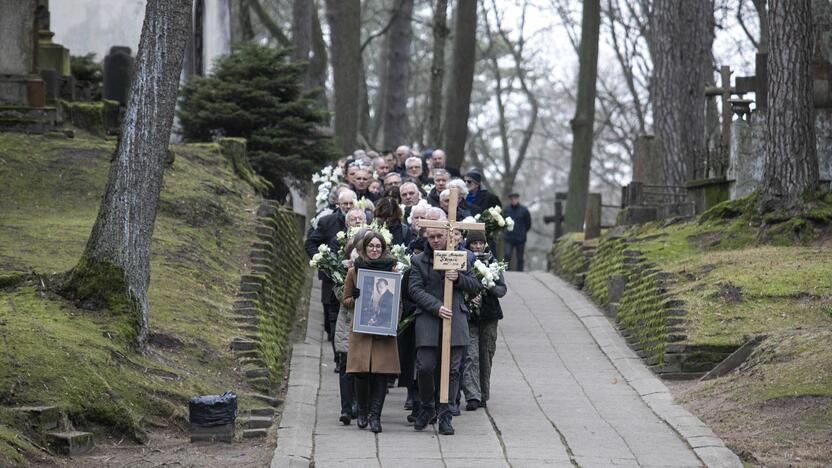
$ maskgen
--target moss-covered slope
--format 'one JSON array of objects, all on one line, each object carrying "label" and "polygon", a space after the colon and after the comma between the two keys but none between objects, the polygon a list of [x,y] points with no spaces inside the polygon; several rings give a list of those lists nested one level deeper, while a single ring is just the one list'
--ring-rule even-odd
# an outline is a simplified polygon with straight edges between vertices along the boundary
[{"label": "moss-covered slope", "polygon": [[[174,145],[175,161],[167,170],[153,240],[150,291],[150,345],[144,354],[131,354],[113,332],[124,324],[106,312],[66,301],[51,292],[50,275],[70,270],[80,255],[96,215],[115,141],[82,136],[72,139],[0,133],[0,279],[6,287],[0,290],[0,403],[5,408],[36,404],[58,405],[76,427],[118,437],[125,435],[142,440],[147,425],[182,425],[188,397],[244,387],[228,345],[236,327],[229,313],[240,284],[240,276],[254,232],[258,200],[252,188],[233,174],[216,145]],[[33,437],[9,410],[0,411],[0,465],[23,461],[23,454],[33,452],[21,437]],[[25,275],[21,284],[18,273]]]}]

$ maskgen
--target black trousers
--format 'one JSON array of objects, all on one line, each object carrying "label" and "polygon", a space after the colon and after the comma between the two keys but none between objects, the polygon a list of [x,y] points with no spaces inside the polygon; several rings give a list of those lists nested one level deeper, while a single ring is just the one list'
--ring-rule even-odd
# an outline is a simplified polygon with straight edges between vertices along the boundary
[{"label": "black trousers", "polygon": [[337,352],[335,354],[336,362],[339,369],[339,384],[341,407],[341,413],[351,413],[353,404],[355,400],[353,375],[346,373],[346,369],[347,353]]},{"label": "black trousers", "polygon": [[[423,405],[430,405],[436,407],[435,394],[435,373],[440,371],[441,348],[437,347],[419,347],[416,351],[416,371],[420,398]],[[461,380],[460,372],[464,346],[452,346],[450,356],[449,400],[452,401],[458,393]]]},{"label": "black trousers", "polygon": [[510,267],[512,258],[516,255],[516,265],[513,271],[524,271],[524,256],[525,242],[521,243],[513,243],[506,241],[504,243],[504,260]]}]

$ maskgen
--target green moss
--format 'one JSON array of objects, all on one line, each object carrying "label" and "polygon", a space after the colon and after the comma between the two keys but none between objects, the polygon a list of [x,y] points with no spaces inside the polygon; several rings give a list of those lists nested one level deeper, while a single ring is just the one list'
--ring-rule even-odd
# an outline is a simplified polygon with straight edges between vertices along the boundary
[{"label": "green moss", "polygon": [[608,300],[607,279],[612,275],[626,274],[626,269],[624,265],[624,257],[625,243],[623,239],[615,239],[608,241],[602,241],[595,253],[590,264],[585,283],[585,288],[597,303],[603,306],[608,306]]},{"label": "green moss", "polygon": [[40,452],[32,443],[27,440],[18,432],[7,426],[0,424],[0,460],[4,460],[15,466],[26,466],[28,459],[36,457]]},{"label": "green moss", "polygon": [[76,127],[88,131],[94,135],[103,136],[116,129],[118,125],[119,105],[116,101],[103,100],[103,101],[88,102],[78,101],[60,101],[66,120]]},{"label": "green moss", "polygon": [[[78,428],[108,435],[121,433],[139,441],[145,439],[144,422],[156,421],[177,427],[186,427],[187,401],[192,396],[234,390],[240,395],[248,391],[228,344],[240,331],[230,314],[254,235],[255,213],[260,201],[248,183],[233,174],[216,144],[171,145],[177,156],[175,164],[166,169],[161,199],[171,207],[185,203],[201,214],[202,221],[194,224],[187,213],[170,210],[158,211],[151,248],[151,278],[149,288],[150,353],[139,354],[126,351],[121,335],[133,326],[127,315],[95,308],[79,309],[77,301],[68,301],[50,293],[36,282],[17,282],[14,289],[0,289],[0,354],[0,387],[5,405],[56,404]],[[99,207],[115,142],[81,134],[69,141],[36,136],[0,133],[0,274],[3,278],[42,277],[71,270],[79,262]],[[278,318],[262,329],[273,383],[282,380],[281,360],[288,348],[285,338],[304,286],[296,280],[307,273],[293,214],[280,212],[281,237],[293,226],[292,237],[278,241],[292,260],[281,261],[273,286]],[[97,280],[111,283],[121,276],[106,266],[95,266]],[[0,424],[18,434],[26,428],[0,410]],[[9,453],[0,433],[0,465],[15,463]],[[84,295],[95,296],[101,284],[80,283]],[[263,404],[240,396],[240,410]],[[117,310],[120,297],[108,299]]]}]

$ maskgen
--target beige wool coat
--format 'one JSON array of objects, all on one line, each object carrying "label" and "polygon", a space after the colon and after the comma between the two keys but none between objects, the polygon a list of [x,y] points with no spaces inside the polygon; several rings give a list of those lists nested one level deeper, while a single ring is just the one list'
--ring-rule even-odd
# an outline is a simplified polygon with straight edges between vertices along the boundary
[{"label": "beige wool coat", "polygon": [[[400,374],[400,370],[397,341],[395,337],[356,333],[350,330],[346,373]],[[348,270],[345,280],[343,296],[343,306],[348,309],[354,310],[356,300],[353,296],[357,278],[357,270],[353,267]]]}]

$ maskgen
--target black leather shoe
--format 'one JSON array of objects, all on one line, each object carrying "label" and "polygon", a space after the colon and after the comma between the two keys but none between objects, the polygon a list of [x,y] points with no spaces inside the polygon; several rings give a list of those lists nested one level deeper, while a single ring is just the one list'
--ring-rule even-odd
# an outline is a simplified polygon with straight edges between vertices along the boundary
[{"label": "black leather shoe", "polygon": [[453,435],[455,432],[453,427],[451,423],[452,419],[452,415],[450,411],[444,411],[439,414],[438,419],[439,423],[438,430],[439,434],[444,435]]},{"label": "black leather shoe", "polygon": [[487,407],[486,400],[483,400],[479,402],[479,406],[482,408],[486,408]]},{"label": "black leather shoe", "polygon": [[357,420],[357,426],[358,428],[363,429],[367,427],[368,425],[368,417],[366,413],[362,414],[363,413],[359,413]]},{"label": "black leather shoe", "polygon": [[424,430],[431,421],[435,420],[435,411],[433,407],[428,405],[423,405],[414,422],[414,428],[416,431],[420,431]]},{"label": "black leather shoe", "polygon": [[339,421],[344,425],[350,425],[351,421],[351,418],[348,412],[342,412],[340,416]]},{"label": "black leather shoe", "polygon": [[480,402],[476,399],[472,399],[467,401],[466,407],[466,411],[473,411],[477,410],[480,406]]},{"label": "black leather shoe", "polygon": [[377,416],[372,416],[369,421],[369,425],[372,432],[375,433],[381,433],[382,431],[382,427],[380,423],[380,418]]},{"label": "black leather shoe", "polygon": [[411,413],[407,415],[407,422],[410,423],[414,423],[421,409],[421,405],[420,402],[416,401],[417,402],[413,402]]}]

